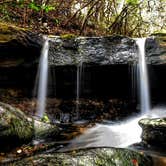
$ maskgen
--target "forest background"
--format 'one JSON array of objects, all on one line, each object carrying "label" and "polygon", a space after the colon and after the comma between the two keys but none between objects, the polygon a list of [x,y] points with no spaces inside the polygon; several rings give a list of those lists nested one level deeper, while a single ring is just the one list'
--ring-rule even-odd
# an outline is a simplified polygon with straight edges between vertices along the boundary
[{"label": "forest background", "polygon": [[117,34],[133,37],[138,37],[147,36],[153,33],[159,33],[166,32],[166,0],[5,0],[0,2],[0,22],[4,22],[8,24],[13,24],[20,27],[29,29],[40,33],[57,35],[70,34],[86,36],[104,36],[108,35]]}]

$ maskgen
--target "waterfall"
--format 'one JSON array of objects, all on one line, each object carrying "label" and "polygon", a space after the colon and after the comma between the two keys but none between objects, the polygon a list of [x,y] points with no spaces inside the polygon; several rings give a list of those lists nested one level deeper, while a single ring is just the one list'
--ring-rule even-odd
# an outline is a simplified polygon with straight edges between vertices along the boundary
[{"label": "waterfall", "polygon": [[129,65],[129,75],[131,78],[131,98],[134,102],[136,100],[137,88],[137,74],[138,76],[137,71],[138,65],[134,63],[134,64]]},{"label": "waterfall", "polygon": [[145,57],[145,46],[146,38],[140,38],[142,39],[137,39],[136,42],[138,47],[139,63],[139,72],[140,76],[139,80],[140,90],[140,101],[141,113],[148,113],[150,110],[150,100],[149,91],[148,74],[147,67]]},{"label": "waterfall", "polygon": [[45,111],[46,101],[47,89],[48,73],[48,59],[49,43],[48,38],[46,38],[44,43],[43,46],[40,58],[39,65],[39,80],[37,96],[38,103],[37,106],[37,111],[36,115],[39,117],[43,117],[43,115]]},{"label": "waterfall", "polygon": [[79,114],[79,109],[80,99],[81,85],[82,71],[82,65],[83,67],[82,63],[81,61],[81,63],[77,65],[77,81],[76,86],[77,84],[76,91],[76,112],[77,116],[76,114],[77,118],[78,120]]}]

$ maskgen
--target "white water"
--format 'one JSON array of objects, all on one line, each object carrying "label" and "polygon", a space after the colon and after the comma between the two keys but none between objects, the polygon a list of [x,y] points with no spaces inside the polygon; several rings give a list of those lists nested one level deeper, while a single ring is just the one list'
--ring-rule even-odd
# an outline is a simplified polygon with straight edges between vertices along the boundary
[{"label": "white water", "polygon": [[47,38],[46,38],[43,46],[40,58],[39,65],[39,83],[37,97],[38,102],[37,107],[37,111],[36,116],[41,117],[43,117],[43,115],[45,111],[46,101],[47,89],[48,73],[48,58],[49,42]]},{"label": "white water", "polygon": [[129,72],[131,79],[131,94],[132,100],[136,100],[137,94],[137,85],[138,77],[137,79],[138,74],[137,71],[138,65],[136,64],[131,64],[133,65],[129,65]]},{"label": "white water", "polygon": [[145,46],[146,38],[139,38],[141,39],[137,39],[136,42],[138,46],[139,62],[139,69],[140,77],[139,81],[140,89],[140,99],[141,113],[148,113],[150,110],[150,102],[149,91],[148,74],[147,67],[145,57]]},{"label": "white water", "polygon": [[93,128],[89,129],[84,133],[81,135],[70,141],[68,146],[61,149],[61,151],[84,148],[95,147],[111,147],[124,148],[135,143],[141,142],[141,138],[140,138],[142,131],[141,127],[138,125],[138,121],[141,119],[149,117],[152,118],[166,117],[166,109],[161,107],[151,110],[150,114],[139,115],[135,117],[135,116],[128,119],[120,123],[110,124],[96,124]]}]

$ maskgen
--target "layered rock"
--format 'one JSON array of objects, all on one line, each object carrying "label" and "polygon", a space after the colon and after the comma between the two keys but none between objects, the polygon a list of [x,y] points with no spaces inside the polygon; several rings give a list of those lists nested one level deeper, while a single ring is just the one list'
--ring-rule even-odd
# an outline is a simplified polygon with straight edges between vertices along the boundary
[{"label": "layered rock", "polygon": [[136,61],[137,61],[136,47],[135,42],[134,40],[126,37],[118,36],[112,36],[108,37],[95,37],[91,38],[91,37],[68,38],[64,38],[58,37],[55,39],[50,41],[49,60],[49,64],[52,65],[76,65],[82,63],[86,63],[103,65],[116,64],[123,64],[132,63]]},{"label": "layered rock", "polygon": [[148,37],[146,41],[146,49],[147,63],[149,64],[153,64],[157,65],[166,64],[166,34],[155,34],[151,37]]},{"label": "layered rock", "polygon": [[[138,62],[138,58],[136,40],[131,38],[120,36],[109,36],[107,37],[80,37],[76,38],[76,37],[69,38],[57,37],[50,41],[49,60],[49,65],[77,65],[83,63],[103,65],[122,64],[133,64]],[[147,38],[145,48],[146,46],[146,58],[148,64],[166,64],[166,34],[161,35]]]},{"label": "layered rock", "polygon": [[34,64],[35,63],[37,63],[40,55],[40,49],[41,51],[43,41],[42,36],[41,36],[30,31],[24,29],[18,28],[14,26],[2,23],[0,23],[0,59],[1,59],[0,63],[0,67],[7,67],[26,66],[30,66]]},{"label": "layered rock", "polygon": [[147,119],[143,119],[139,121],[139,125],[141,126],[143,131],[142,134],[142,141],[146,144],[152,145],[158,147],[162,147],[160,148],[166,147],[166,118],[159,118],[151,119],[145,118]]},{"label": "layered rock", "polygon": [[[64,35],[66,36],[56,37],[55,36],[48,38],[50,39],[49,62],[50,65],[58,66],[71,65],[77,65],[81,63],[96,64],[100,65],[121,64],[130,64],[137,63],[138,61],[137,47],[136,44],[135,39],[117,35],[105,37],[77,37],[69,35]],[[0,65],[2,67],[23,66],[27,66],[38,63],[39,61],[40,54],[43,43],[43,39],[41,35],[36,34],[27,30],[18,28],[13,26],[0,23],[0,56],[1,60]],[[146,43],[146,51],[147,63],[152,64],[166,64],[166,34],[157,34],[152,37],[147,38]]]}]

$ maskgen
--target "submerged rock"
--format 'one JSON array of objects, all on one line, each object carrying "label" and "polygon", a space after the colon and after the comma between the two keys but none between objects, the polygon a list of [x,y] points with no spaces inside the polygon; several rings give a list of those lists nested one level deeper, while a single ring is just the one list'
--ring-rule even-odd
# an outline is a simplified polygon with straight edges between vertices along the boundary
[{"label": "submerged rock", "polygon": [[22,112],[18,109],[6,104],[0,102],[0,145],[1,149],[0,150],[7,149],[9,149],[16,146],[21,145],[21,144],[30,142],[34,137],[36,138],[40,138],[55,137],[59,131],[57,126],[46,123],[39,121],[27,116]]},{"label": "submerged rock", "polygon": [[125,149],[105,148],[95,148],[93,149],[77,150],[69,152],[63,153],[58,153],[52,152],[54,153],[48,153],[38,154],[33,156],[29,158],[25,158],[21,160],[12,163],[13,166],[20,166],[26,163],[26,164],[30,166],[33,165],[38,165],[42,166],[46,165],[50,165],[63,166],[61,165],[69,166],[73,165],[74,166],[126,166],[151,166],[153,165],[151,157],[141,154],[140,153]]},{"label": "submerged rock", "polygon": [[142,134],[142,139],[143,143],[154,146],[159,147],[161,148],[166,147],[166,118],[157,118],[153,119],[145,118],[147,119],[143,119],[139,121],[139,125],[141,126],[143,131]]}]

